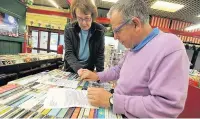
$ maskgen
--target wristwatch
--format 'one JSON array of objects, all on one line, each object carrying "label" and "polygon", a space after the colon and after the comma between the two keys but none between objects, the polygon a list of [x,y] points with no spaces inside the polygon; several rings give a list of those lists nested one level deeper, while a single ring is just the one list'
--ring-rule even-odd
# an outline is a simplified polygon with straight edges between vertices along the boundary
[{"label": "wristwatch", "polygon": [[109,99],[109,101],[111,109],[113,109],[113,94]]}]

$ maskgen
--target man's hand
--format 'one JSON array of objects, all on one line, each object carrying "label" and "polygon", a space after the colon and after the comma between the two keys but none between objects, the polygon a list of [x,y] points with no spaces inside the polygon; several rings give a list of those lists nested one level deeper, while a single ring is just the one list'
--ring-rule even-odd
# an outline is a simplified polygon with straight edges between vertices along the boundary
[{"label": "man's hand", "polygon": [[79,75],[81,79],[83,79],[87,81],[95,81],[99,80],[98,75],[95,73],[89,70],[85,69],[79,69],[78,71],[78,75]]},{"label": "man's hand", "polygon": [[102,88],[88,88],[88,99],[91,105],[98,107],[100,107],[109,108],[110,106],[110,102],[109,100],[112,95],[111,93],[107,91]]}]

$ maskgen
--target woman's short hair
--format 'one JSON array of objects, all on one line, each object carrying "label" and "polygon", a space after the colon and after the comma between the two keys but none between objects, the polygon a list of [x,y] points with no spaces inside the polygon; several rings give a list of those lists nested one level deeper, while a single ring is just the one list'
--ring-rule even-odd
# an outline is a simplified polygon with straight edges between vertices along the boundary
[{"label": "woman's short hair", "polygon": [[82,12],[87,15],[87,14],[91,13],[92,20],[95,20],[98,15],[97,8],[92,2],[91,0],[72,0],[72,2],[70,8],[71,13],[73,18],[76,18],[76,9],[78,9]]}]

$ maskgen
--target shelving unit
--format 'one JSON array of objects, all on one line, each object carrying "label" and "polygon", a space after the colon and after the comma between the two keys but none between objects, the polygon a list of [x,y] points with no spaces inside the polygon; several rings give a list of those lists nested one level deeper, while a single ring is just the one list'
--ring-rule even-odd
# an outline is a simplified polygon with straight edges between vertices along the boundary
[{"label": "shelving unit", "polygon": [[34,74],[47,70],[52,70],[58,68],[63,64],[62,59],[63,58],[57,58],[53,59],[49,59],[37,61],[25,63],[10,65],[4,66],[0,66],[0,86],[7,84],[7,82],[26,76]]}]

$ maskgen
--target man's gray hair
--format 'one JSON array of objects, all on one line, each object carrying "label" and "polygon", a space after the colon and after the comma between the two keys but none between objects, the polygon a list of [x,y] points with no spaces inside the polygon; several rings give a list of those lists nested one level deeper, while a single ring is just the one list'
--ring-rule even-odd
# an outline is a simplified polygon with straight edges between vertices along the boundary
[{"label": "man's gray hair", "polygon": [[140,19],[143,24],[148,23],[149,21],[149,16],[148,9],[147,5],[144,0],[118,0],[118,2],[113,5],[110,9],[107,15],[108,17],[109,18],[110,18],[114,10],[115,11],[120,12],[122,16],[124,21],[125,21],[133,17],[136,17]]}]

